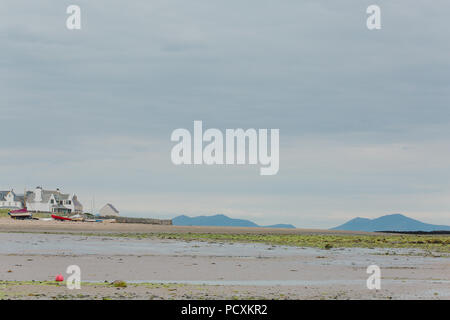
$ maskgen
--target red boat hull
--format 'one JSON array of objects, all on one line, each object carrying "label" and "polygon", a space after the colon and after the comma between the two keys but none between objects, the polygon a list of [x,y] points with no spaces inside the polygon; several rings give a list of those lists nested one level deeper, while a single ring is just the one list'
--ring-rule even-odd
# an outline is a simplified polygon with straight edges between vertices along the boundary
[{"label": "red boat hull", "polygon": [[25,208],[16,210],[12,210],[8,213],[14,214],[21,213],[28,213],[26,206]]},{"label": "red boat hull", "polygon": [[71,221],[73,220],[71,218],[63,217],[55,215],[52,214],[51,217],[56,220]]}]

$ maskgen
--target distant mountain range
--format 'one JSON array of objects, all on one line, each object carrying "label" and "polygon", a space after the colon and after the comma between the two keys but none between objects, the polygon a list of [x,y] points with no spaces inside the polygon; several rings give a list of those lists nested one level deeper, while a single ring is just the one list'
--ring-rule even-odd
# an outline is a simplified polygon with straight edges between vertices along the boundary
[{"label": "distant mountain range", "polygon": [[[438,231],[450,231],[450,226],[428,224],[405,216],[401,214],[392,214],[373,219],[363,218],[357,217],[341,225],[329,230],[365,231],[367,232],[384,231],[421,231],[425,232]],[[295,226],[288,224],[278,224],[265,226],[261,226],[249,220],[241,219],[234,219],[222,214],[216,214],[218,215],[206,216],[202,216],[190,217],[185,215],[181,215],[174,218],[172,220],[173,225],[184,226],[222,226],[245,227],[287,228],[295,228]]]},{"label": "distant mountain range", "polygon": [[377,231],[423,231],[427,232],[434,231],[450,231],[450,226],[428,224],[405,216],[401,214],[390,214],[392,215],[387,215],[374,219],[370,219],[357,217],[337,227],[330,229],[333,230],[362,231],[372,232]]},{"label": "distant mountain range", "polygon": [[204,216],[190,217],[185,215],[181,215],[174,218],[172,220],[173,225],[186,226],[222,226],[245,227],[256,227],[279,228],[295,228],[295,226],[288,224],[278,224],[267,226],[260,226],[253,222],[249,220],[239,219],[234,219],[222,214],[219,214],[211,216]]}]

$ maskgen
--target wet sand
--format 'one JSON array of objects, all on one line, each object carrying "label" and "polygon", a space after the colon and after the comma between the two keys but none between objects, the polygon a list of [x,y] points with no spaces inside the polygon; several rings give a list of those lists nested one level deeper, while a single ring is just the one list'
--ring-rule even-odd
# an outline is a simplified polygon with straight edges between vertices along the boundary
[{"label": "wet sand", "polygon": [[[448,254],[429,255],[417,249],[384,249],[348,248],[325,250],[321,249],[239,243],[215,243],[158,239],[141,239],[110,237],[106,234],[95,236],[85,236],[62,234],[16,233],[0,233],[0,279],[7,282],[0,282],[0,298],[27,299],[186,299],[262,299],[450,299],[450,258]],[[63,284],[57,285],[38,282],[53,280],[56,274],[61,273],[66,276],[65,271],[68,266],[73,264],[80,266],[82,272],[81,279],[83,283],[81,290],[69,290]],[[382,273],[381,290],[369,290],[366,286],[367,275],[366,268],[371,264],[379,265]],[[128,284],[127,288],[116,288],[108,284],[115,280],[125,280]]]}]

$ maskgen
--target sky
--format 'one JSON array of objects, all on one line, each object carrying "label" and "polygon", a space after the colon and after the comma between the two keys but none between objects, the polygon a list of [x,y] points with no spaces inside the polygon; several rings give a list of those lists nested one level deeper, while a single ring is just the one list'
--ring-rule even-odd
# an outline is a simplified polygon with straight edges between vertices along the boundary
[{"label": "sky", "polygon": [[[88,212],[94,199],[96,211],[107,202],[114,204],[123,215],[168,218],[183,214],[192,216],[218,214],[251,220],[259,224],[290,223],[301,228],[331,228],[355,217],[375,218],[385,214],[400,213],[430,223],[450,225],[450,19],[450,3],[444,0],[426,1],[344,0],[340,1],[296,0],[222,0],[50,1],[3,0],[0,4],[0,131],[2,138],[0,153],[0,189],[21,191],[39,186],[77,194]],[[172,147],[171,134],[177,128],[193,129],[193,120],[202,120],[204,128],[275,128],[280,130],[280,170],[276,176],[260,176],[259,165],[231,166],[174,166],[170,157]],[[366,8],[377,3],[381,9],[382,30],[368,30]],[[81,30],[68,30],[66,8],[73,3],[81,7]]]}]

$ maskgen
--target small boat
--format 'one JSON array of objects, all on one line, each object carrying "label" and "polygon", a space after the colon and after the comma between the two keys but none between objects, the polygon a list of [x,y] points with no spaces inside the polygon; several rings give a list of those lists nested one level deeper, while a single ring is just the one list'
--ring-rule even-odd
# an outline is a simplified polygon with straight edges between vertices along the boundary
[{"label": "small boat", "polygon": [[27,210],[26,206],[25,208],[17,210],[12,210],[8,213],[11,218],[16,219],[24,220],[25,219],[32,219],[32,213],[27,211]]},{"label": "small boat", "polygon": [[70,216],[70,219],[73,221],[84,221],[84,217],[79,214],[74,215]]},{"label": "small boat", "polygon": [[56,220],[65,221],[72,221],[72,219],[67,217],[65,217],[54,215],[52,213],[51,217]]},{"label": "small boat", "polygon": [[116,223],[117,222],[116,219],[104,219],[100,222],[107,223]]}]

